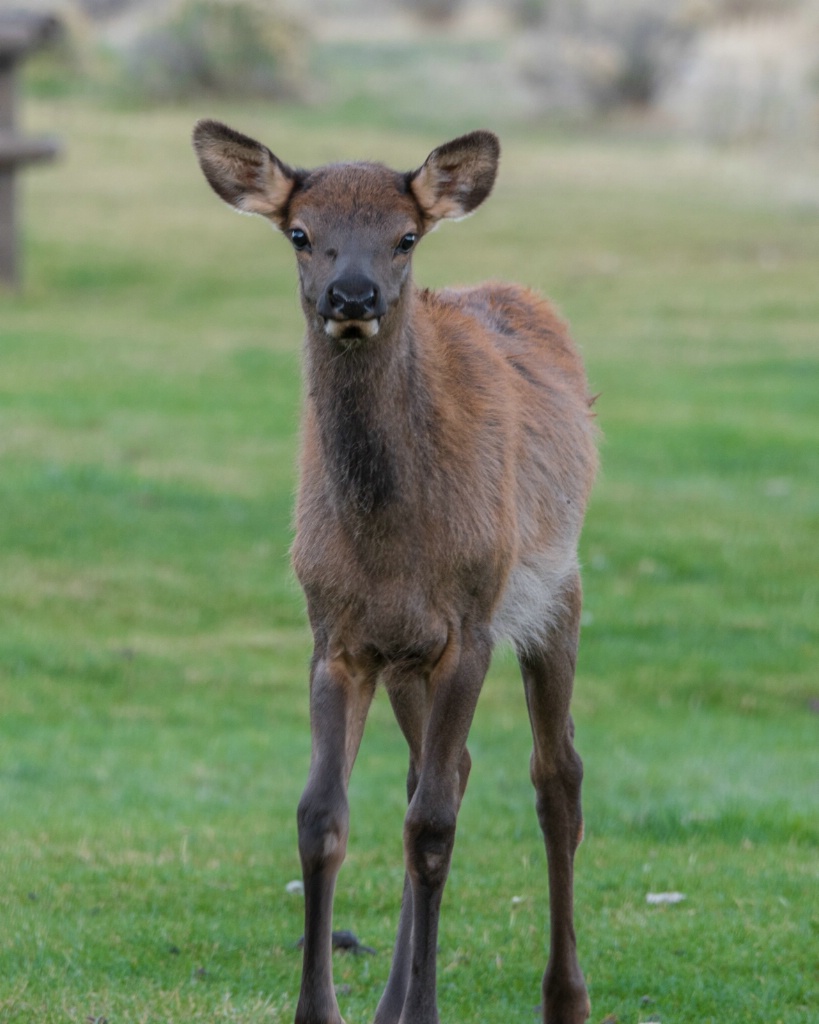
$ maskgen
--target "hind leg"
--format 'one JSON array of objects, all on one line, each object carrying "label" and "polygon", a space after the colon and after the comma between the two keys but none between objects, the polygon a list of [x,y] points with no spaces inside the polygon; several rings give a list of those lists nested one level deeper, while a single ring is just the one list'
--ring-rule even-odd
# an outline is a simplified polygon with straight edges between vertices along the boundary
[{"label": "hind leg", "polygon": [[423,738],[417,785],[404,822],[405,861],[412,894],[411,966],[405,998],[398,1024],[438,1024],[436,988],[436,958],[440,905],[449,870],[464,782],[461,777],[468,769],[469,759],[465,752],[467,736],[491,655],[489,629],[469,624],[450,634],[446,649],[431,672],[429,712]]},{"label": "hind leg", "polygon": [[543,981],[543,1024],[583,1024],[591,1011],[584,979],[577,958],[573,916],[573,862],[576,849],[582,839],[583,825],[580,796],[583,765],[573,746],[574,728],[569,712],[577,652],[581,598],[580,580],[576,577],[567,588],[561,613],[543,646],[519,654],[533,736],[533,751],[530,764],[531,776],[536,792],[537,813],[547,852],[550,896],[550,955]]},{"label": "hind leg", "polygon": [[[409,875],[405,872],[400,914],[389,977],[374,1018],[374,1024],[397,1024],[403,1008],[410,975],[413,907],[412,892]],[[411,801],[417,786],[423,736],[428,712],[427,680],[418,679],[407,685],[405,681],[394,687],[387,683],[387,691],[398,723],[409,747],[409,766],[407,778],[407,801]]]},{"label": "hind leg", "polygon": [[[413,894],[409,874],[405,873],[400,915],[389,978],[375,1015],[374,1024],[397,1024],[401,1016],[410,979],[412,952],[413,914]],[[394,687],[387,681],[387,690],[398,723],[409,746],[410,760],[407,782],[407,800],[411,802],[417,787],[423,740],[429,712],[429,680],[417,679],[409,687],[403,679]],[[465,791],[471,766],[471,757],[464,747],[459,770],[459,806]]]}]

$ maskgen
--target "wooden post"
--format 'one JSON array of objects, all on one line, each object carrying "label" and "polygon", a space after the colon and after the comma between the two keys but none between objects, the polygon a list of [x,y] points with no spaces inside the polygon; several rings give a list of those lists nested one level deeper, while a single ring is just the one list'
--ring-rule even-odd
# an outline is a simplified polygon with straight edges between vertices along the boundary
[{"label": "wooden post", "polygon": [[47,42],[54,34],[59,23],[52,16],[21,12],[0,12],[0,280],[14,287],[19,284],[18,209],[15,177],[18,170],[30,162],[52,159],[58,154],[59,147],[55,140],[48,139],[26,139],[16,134],[16,77],[17,65],[28,53]]},{"label": "wooden post", "polygon": [[[13,169],[0,165],[0,277],[13,285],[17,284],[16,238],[17,232],[15,201],[14,174]],[[4,64],[4,58],[0,51],[0,136],[4,137],[11,132],[14,123],[16,101],[14,75],[10,64]]]}]

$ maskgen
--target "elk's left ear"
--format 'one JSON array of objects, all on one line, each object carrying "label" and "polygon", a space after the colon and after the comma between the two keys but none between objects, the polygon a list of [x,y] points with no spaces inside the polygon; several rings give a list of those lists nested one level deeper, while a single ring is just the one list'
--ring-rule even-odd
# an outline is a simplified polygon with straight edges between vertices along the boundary
[{"label": "elk's left ear", "polygon": [[459,219],[471,213],[490,193],[496,177],[500,153],[500,145],[497,136],[488,131],[476,131],[455,139],[435,149],[420,168],[409,176],[410,187],[417,201],[426,215],[429,228],[442,219]]},{"label": "elk's left ear", "polygon": [[289,200],[299,180],[299,173],[282,162],[264,145],[217,121],[202,120],[196,123],[193,134],[193,145],[202,170],[208,182],[220,198],[240,211],[264,216],[281,229]]}]

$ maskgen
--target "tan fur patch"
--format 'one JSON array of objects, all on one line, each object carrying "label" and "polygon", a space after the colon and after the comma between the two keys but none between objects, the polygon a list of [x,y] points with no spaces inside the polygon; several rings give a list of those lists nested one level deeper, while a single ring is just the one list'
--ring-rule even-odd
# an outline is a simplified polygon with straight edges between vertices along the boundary
[{"label": "tan fur patch", "polygon": [[445,194],[441,195],[439,191],[442,185],[441,178],[436,169],[423,165],[413,182],[412,187],[417,200],[429,219],[436,222],[442,219],[461,219],[467,215],[454,196]]},{"label": "tan fur patch", "polygon": [[349,335],[352,329],[358,330],[362,339],[369,339],[374,337],[378,334],[380,327],[379,319],[374,319],[358,321],[340,321],[329,319],[325,321],[325,333],[331,337],[338,340],[344,339],[345,335]]}]

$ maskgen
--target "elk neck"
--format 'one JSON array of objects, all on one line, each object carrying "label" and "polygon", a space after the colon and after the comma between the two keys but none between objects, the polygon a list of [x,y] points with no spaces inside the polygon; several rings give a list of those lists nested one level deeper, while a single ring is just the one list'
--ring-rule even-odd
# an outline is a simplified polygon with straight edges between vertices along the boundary
[{"label": "elk neck", "polygon": [[308,415],[314,415],[320,455],[332,492],[334,505],[343,514],[383,518],[413,500],[430,450],[431,399],[416,318],[425,314],[410,283],[396,308],[386,316],[376,337],[345,346],[312,329],[308,330],[306,360]]}]

